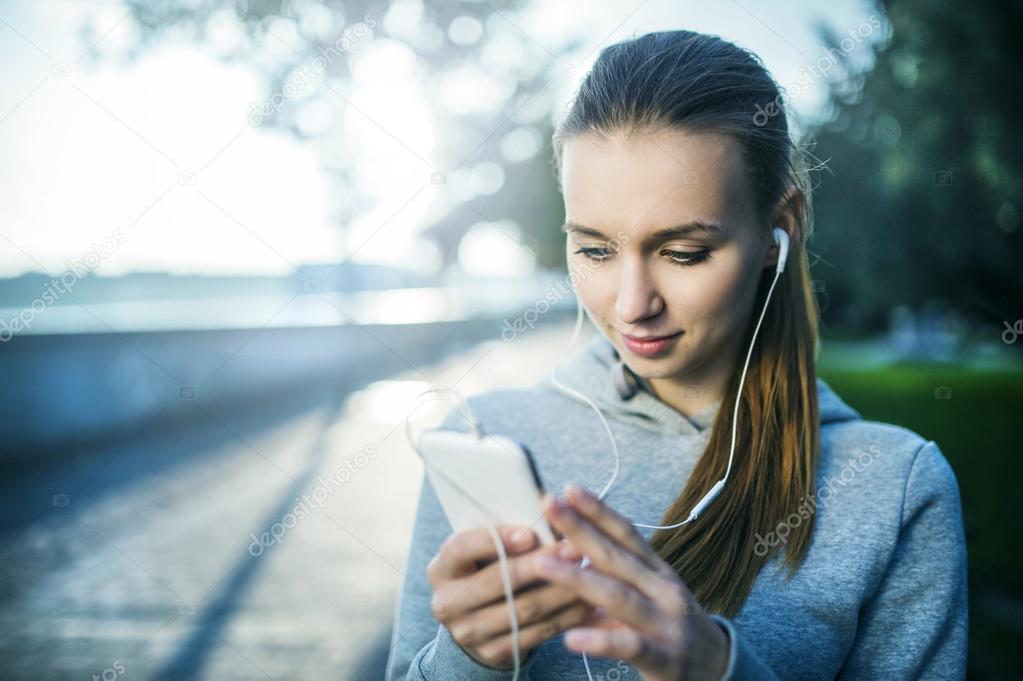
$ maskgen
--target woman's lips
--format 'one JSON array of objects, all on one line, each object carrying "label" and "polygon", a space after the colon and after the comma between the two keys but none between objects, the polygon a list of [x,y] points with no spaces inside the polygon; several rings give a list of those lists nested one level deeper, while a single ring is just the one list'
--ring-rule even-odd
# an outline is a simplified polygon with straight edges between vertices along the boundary
[{"label": "woman's lips", "polygon": [[640,339],[623,334],[620,334],[624,344],[631,352],[643,356],[653,356],[664,352],[677,338],[681,336],[682,332],[677,333],[669,336],[664,336],[651,339]]}]

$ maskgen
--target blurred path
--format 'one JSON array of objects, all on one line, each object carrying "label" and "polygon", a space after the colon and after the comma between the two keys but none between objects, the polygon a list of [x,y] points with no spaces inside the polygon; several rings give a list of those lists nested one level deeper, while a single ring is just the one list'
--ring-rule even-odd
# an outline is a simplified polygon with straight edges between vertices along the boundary
[{"label": "blurred path", "polygon": [[[218,679],[380,679],[421,473],[421,464],[405,440],[403,419],[415,406],[415,396],[436,382],[454,386],[467,396],[496,386],[529,385],[561,360],[573,326],[569,322],[551,330],[529,332],[510,342],[495,341],[474,345],[440,362],[332,394],[311,394],[296,402],[235,414],[217,413],[199,404],[194,426],[172,432],[142,428],[132,443],[75,457],[52,469],[7,477],[0,486],[3,495],[0,549],[0,678],[9,679]],[[273,528],[278,538],[253,542]]]}]

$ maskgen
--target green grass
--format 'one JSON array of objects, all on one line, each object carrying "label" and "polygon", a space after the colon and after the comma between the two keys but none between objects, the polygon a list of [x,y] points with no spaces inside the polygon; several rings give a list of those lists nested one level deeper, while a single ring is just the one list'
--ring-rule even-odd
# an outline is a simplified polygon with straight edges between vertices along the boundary
[{"label": "green grass", "polygon": [[[1010,612],[1019,612],[1023,599],[1023,533],[1018,529],[1023,514],[1015,508],[1019,496],[1014,487],[1023,479],[1023,371],[984,371],[962,366],[938,364],[904,364],[860,371],[829,369],[823,354],[818,373],[839,395],[867,419],[902,425],[938,443],[957,476],[962,500],[968,552],[970,591],[970,678],[1003,678],[1004,673],[1023,673],[1018,638],[1022,622]],[[1006,607],[989,607],[978,595],[982,591]],[[934,391],[943,386],[948,388],[949,399],[938,399]]]}]

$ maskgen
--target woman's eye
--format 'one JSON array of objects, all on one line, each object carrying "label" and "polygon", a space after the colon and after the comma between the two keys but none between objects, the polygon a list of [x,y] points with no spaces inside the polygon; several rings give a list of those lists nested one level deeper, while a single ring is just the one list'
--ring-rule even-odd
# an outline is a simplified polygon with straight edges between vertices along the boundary
[{"label": "woman's eye", "polygon": [[608,258],[611,254],[611,250],[606,248],[581,247],[575,254],[583,254],[590,259],[596,261],[602,261]]},{"label": "woman's eye", "polygon": [[[711,256],[709,250],[694,251],[683,251],[665,250],[660,254],[668,256],[669,261],[677,265],[685,267],[689,266],[693,266],[708,259]],[[609,258],[613,253],[612,249],[595,247],[580,247],[575,253],[584,255],[590,259],[596,261],[603,261]]]},{"label": "woman's eye", "polygon": [[693,266],[707,260],[710,256],[709,250],[693,251],[694,252],[666,250],[661,253],[667,255],[672,262],[681,266]]}]

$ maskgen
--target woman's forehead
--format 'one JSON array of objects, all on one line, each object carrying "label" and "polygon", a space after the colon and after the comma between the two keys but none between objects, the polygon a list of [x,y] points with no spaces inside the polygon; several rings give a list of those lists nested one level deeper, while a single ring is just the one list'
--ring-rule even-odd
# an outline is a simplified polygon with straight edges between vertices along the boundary
[{"label": "woman's forehead", "polygon": [[598,228],[619,228],[640,224],[664,225],[691,222],[728,224],[742,218],[748,209],[751,198],[740,146],[733,138],[718,134],[664,130],[651,133],[603,137],[592,134],[583,134],[566,141],[563,148],[562,181],[567,221]]}]

